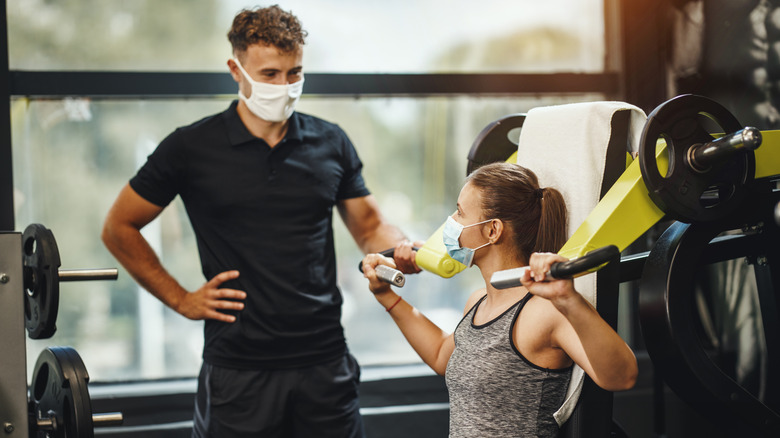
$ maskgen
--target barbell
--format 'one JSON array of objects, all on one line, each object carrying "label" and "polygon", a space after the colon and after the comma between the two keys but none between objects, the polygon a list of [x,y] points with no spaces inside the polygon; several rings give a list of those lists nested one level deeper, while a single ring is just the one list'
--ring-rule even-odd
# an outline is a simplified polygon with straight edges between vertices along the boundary
[{"label": "barbell", "polygon": [[52,232],[42,224],[31,224],[24,231],[22,237],[22,251],[25,300],[25,326],[31,339],[44,339],[52,337],[56,331],[56,322],[59,304],[59,282],[64,281],[115,280],[119,274],[116,268],[98,269],[60,270],[61,261],[57,244]]},{"label": "barbell", "polygon": [[117,412],[113,413],[93,414],[88,388],[89,376],[81,358],[74,348],[67,347],[50,347],[41,352],[36,362],[29,394],[30,424],[30,433],[36,436],[45,436],[49,438],[62,438],[69,437],[90,438],[94,437],[94,427],[118,425],[123,423],[123,414]]}]

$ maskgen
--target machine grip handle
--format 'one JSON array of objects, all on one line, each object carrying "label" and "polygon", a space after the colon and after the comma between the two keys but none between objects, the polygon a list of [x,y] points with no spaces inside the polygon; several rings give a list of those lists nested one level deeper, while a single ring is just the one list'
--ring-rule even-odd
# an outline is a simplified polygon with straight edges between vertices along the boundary
[{"label": "machine grip handle", "polygon": [[[391,248],[386,250],[377,253],[385,257],[394,258],[394,248]],[[362,260],[361,260],[358,267],[360,272],[362,273],[363,271],[363,264]],[[419,248],[414,248],[412,249],[416,250]]]},{"label": "machine grip handle", "polygon": [[555,279],[561,279],[572,278],[580,274],[606,263],[618,256],[620,252],[617,246],[613,245],[609,245],[591,251],[580,257],[563,262],[553,264],[550,269],[550,276]]},{"label": "machine grip handle", "polygon": [[[394,258],[394,248],[390,248],[380,252],[377,254],[390,258]],[[363,268],[362,267],[363,264],[362,259],[358,267],[361,273],[363,272]],[[413,246],[412,249],[414,251],[419,251],[419,248]]]},{"label": "machine grip handle", "polygon": [[385,265],[377,265],[375,269],[378,279],[396,286],[397,287],[403,287],[405,283],[405,276],[401,271],[397,270]]},{"label": "machine grip handle", "polygon": [[[398,287],[403,287],[405,283],[405,275],[400,271],[384,265],[378,265],[376,268],[377,278]],[[394,247],[386,250],[379,252],[380,255],[391,258],[394,258]],[[361,273],[363,271],[363,262],[361,261],[358,267]],[[420,249],[413,246],[413,251],[417,251]]]},{"label": "machine grip handle", "polygon": [[[572,278],[598,267],[618,256],[620,252],[618,247],[614,245],[609,245],[589,252],[583,256],[563,262],[553,264],[548,274],[548,278],[553,279],[561,279]],[[491,285],[498,289],[504,289],[521,286],[522,284],[520,279],[529,268],[525,266],[523,267],[494,272],[490,280]]]}]

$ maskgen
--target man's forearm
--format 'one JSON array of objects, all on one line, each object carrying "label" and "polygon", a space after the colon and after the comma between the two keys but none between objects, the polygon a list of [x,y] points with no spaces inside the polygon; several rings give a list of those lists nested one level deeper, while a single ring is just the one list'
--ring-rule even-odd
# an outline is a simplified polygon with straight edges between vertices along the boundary
[{"label": "man's forearm", "polygon": [[116,226],[106,225],[102,237],[104,243],[112,254],[134,279],[138,284],[151,293],[166,305],[176,310],[183,296],[188,292],[165,270],[154,251],[139,231],[131,226]]},{"label": "man's forearm", "polygon": [[383,222],[369,235],[365,237],[359,245],[364,254],[374,253],[378,253],[385,250],[393,248],[399,243],[409,239],[395,226],[386,222]]}]

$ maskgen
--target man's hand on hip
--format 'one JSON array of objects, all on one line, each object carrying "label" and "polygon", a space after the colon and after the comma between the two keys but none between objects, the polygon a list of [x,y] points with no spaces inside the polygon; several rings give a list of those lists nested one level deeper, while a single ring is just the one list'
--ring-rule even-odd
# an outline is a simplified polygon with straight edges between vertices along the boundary
[{"label": "man's hand on hip", "polygon": [[222,312],[222,310],[240,310],[244,309],[244,303],[236,300],[242,300],[247,297],[244,291],[220,287],[224,282],[238,278],[239,272],[235,270],[223,272],[215,276],[196,291],[186,294],[179,303],[175,310],[189,319],[196,320],[212,319],[227,322],[235,322],[236,317]]}]

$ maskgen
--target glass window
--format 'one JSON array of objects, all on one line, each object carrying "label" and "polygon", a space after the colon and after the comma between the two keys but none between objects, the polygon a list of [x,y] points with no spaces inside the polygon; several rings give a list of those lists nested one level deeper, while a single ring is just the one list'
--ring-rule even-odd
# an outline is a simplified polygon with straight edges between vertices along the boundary
[{"label": "glass window", "polygon": [[[104,248],[100,240],[101,224],[116,195],[162,138],[175,128],[223,110],[230,102],[224,99],[189,100],[91,101],[82,99],[40,100],[15,99],[12,103],[13,149],[17,230],[31,223],[42,223],[53,231],[61,256],[63,269],[120,267],[118,281],[62,282],[57,334],[49,340],[28,341],[28,363],[33,363],[42,349],[49,345],[69,345],[79,350],[94,381],[125,380],[197,375],[203,342],[202,325],[176,314],[139,287]],[[426,240],[453,210],[465,174],[466,156],[478,131],[497,118],[543,105],[604,98],[596,95],[569,95],[540,98],[476,98],[472,97],[428,98],[303,98],[298,109],[340,124],[352,139],[365,166],[364,175],[384,214],[415,240]],[[373,299],[357,266],[362,256],[340,220],[334,220],[340,286],[345,298],[343,321],[351,350],[364,365],[416,362],[420,361],[380,305]],[[179,198],[143,231],[165,265],[186,288],[195,289],[205,281],[201,273],[193,234]],[[467,296],[482,285],[478,270],[470,269],[447,280],[426,272],[409,277],[401,294],[446,330],[452,330],[460,319]]]},{"label": "glass window", "polygon": [[[281,0],[279,6],[298,15],[309,34],[304,59],[306,71],[324,73],[528,72],[600,72],[604,70],[604,16],[602,0],[511,0],[404,0],[387,3],[356,0],[329,2],[314,0]],[[222,71],[231,52],[226,37],[233,16],[242,8],[255,6],[256,2],[243,0],[201,0],[131,1],[81,0],[75,1],[7,0],[11,69],[60,70]]]},{"label": "glass window", "polygon": [[[173,129],[225,109],[230,98],[182,98],[173,99],[88,100],[77,97],[57,100],[15,98],[11,101],[16,223],[19,231],[31,223],[42,223],[53,231],[60,250],[63,269],[120,267],[118,281],[62,282],[57,334],[50,340],[28,341],[28,363],[32,364],[46,345],[72,345],[83,357],[94,382],[196,376],[203,344],[202,324],[177,315],[139,287],[105,249],[100,239],[101,224],[116,195],[153,149]],[[603,0],[500,1],[426,0],[392,2],[281,0],[279,6],[298,15],[309,34],[304,55],[305,69],[314,73],[508,73],[603,72],[605,54]],[[364,165],[364,176],[384,215],[414,240],[426,240],[453,210],[465,173],[467,152],[480,129],[500,117],[539,106],[606,98],[602,95],[569,94],[558,96],[339,97],[303,96],[298,109],[341,125],[355,144]],[[108,1],[104,0],[7,0],[10,69],[14,70],[159,71],[225,71],[230,49],[226,34],[235,13],[256,3],[243,0]],[[339,219],[334,224],[340,286],[344,295],[343,322],[350,348],[363,365],[419,362],[418,358],[388,316],[371,295],[357,267],[362,255]],[[203,283],[194,235],[179,199],[143,231],[167,268],[186,288],[195,289]],[[426,272],[409,277],[401,294],[447,331],[461,319],[466,297],[483,283],[478,271],[472,268],[448,280]]]}]

